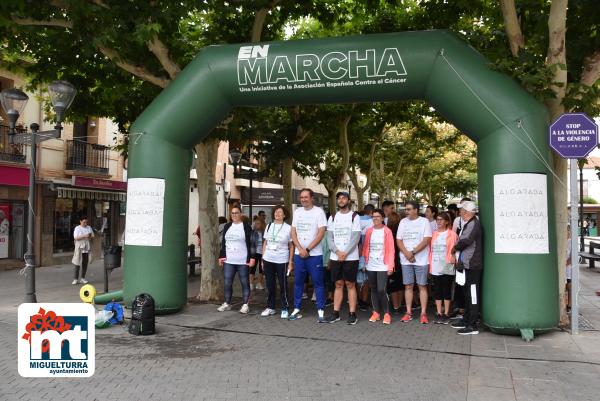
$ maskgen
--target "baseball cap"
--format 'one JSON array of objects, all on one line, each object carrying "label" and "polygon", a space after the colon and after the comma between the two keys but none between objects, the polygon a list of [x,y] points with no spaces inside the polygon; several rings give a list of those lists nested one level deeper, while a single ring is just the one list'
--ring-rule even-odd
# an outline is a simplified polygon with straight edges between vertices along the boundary
[{"label": "baseball cap", "polygon": [[350,200],[350,194],[348,192],[344,191],[339,191],[341,192],[337,192],[336,197],[336,199],[340,197],[340,196],[344,196],[348,199]]},{"label": "baseball cap", "polygon": [[477,205],[472,201],[465,201],[458,205],[458,208],[461,208],[469,212],[476,212],[477,210]]}]

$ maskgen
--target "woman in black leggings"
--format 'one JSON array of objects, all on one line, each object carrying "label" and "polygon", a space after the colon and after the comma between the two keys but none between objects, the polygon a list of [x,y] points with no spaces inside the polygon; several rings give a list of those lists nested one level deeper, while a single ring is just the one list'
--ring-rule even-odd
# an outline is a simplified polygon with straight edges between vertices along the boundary
[{"label": "woman in black leggings", "polygon": [[444,212],[437,217],[438,228],[432,235],[429,258],[430,272],[433,278],[433,289],[437,312],[433,323],[442,324],[449,324],[449,317],[452,289],[455,277],[455,268],[454,270],[455,257],[451,251],[458,240],[458,236],[451,228],[451,218],[449,214]]},{"label": "woman in black leggings", "polygon": [[373,226],[368,229],[365,234],[365,239],[362,253],[365,259],[373,309],[373,313],[369,321],[374,322],[379,321],[383,314],[383,324],[391,324],[391,316],[389,312],[389,302],[386,289],[389,275],[393,274],[395,262],[395,252],[394,237],[392,231],[383,224],[384,212],[380,209],[375,209],[372,214]]}]

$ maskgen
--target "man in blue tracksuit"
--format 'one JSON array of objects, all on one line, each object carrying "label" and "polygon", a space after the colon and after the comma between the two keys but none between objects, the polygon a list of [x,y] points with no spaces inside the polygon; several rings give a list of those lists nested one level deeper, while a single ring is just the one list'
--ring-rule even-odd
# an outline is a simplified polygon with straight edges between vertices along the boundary
[{"label": "man in blue tracksuit", "polygon": [[292,240],[295,246],[294,265],[295,278],[294,303],[294,309],[288,320],[295,320],[303,317],[300,313],[303,289],[306,274],[310,274],[317,295],[318,322],[324,321],[325,292],[323,276],[323,252],[321,243],[327,227],[327,221],[324,211],[319,207],[313,205],[314,192],[310,189],[306,188],[300,192],[300,202],[302,206],[294,211],[291,233]]}]

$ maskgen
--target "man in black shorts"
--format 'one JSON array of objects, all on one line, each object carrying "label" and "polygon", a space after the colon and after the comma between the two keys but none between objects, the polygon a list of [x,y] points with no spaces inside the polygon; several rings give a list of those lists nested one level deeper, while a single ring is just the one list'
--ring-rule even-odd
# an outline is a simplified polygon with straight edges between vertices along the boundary
[{"label": "man in black shorts", "polygon": [[335,283],[334,302],[334,309],[331,315],[325,321],[329,323],[340,321],[340,311],[343,300],[344,284],[347,289],[350,313],[346,323],[353,325],[357,323],[356,309],[357,305],[357,293],[355,284],[357,276],[359,260],[358,244],[361,236],[360,218],[357,213],[350,210],[350,196],[348,192],[338,192],[336,196],[338,211],[329,218],[327,229],[327,237],[330,253],[331,279]]}]

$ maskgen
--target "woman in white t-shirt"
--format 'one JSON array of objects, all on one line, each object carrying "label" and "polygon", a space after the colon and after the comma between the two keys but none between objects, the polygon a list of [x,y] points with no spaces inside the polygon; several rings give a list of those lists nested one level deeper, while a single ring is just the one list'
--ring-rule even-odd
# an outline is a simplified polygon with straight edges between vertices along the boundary
[{"label": "woman in white t-shirt", "polygon": [[[93,229],[88,224],[87,216],[80,216],[80,225],[76,226],[73,233],[74,241],[74,254],[71,262],[75,265],[74,274],[74,280],[72,281],[72,285],[78,284],[84,284],[88,283],[85,277],[89,261],[89,257],[91,250],[91,241],[94,237]],[[81,266],[81,277],[79,277],[80,268]]]},{"label": "woman in white t-shirt", "polygon": [[242,220],[242,214],[239,206],[232,206],[230,212],[232,221],[224,226],[221,241],[221,247],[219,259],[219,264],[224,267],[224,283],[225,301],[217,310],[221,312],[231,310],[231,301],[233,293],[233,281],[237,272],[239,276],[243,294],[243,304],[239,313],[247,314],[249,310],[248,304],[250,295],[249,274],[249,268],[255,265],[255,251],[256,247],[253,241],[252,229],[250,225]]},{"label": "woman in white t-shirt", "polygon": [[437,216],[438,229],[432,233],[432,237],[429,255],[430,272],[433,278],[433,288],[434,296],[437,312],[433,323],[440,324],[449,324],[449,318],[452,288],[455,276],[455,270],[454,265],[456,261],[455,256],[452,252],[452,249],[458,240],[457,234],[451,229],[452,221],[449,213],[443,212]]},{"label": "woman in white t-shirt", "polygon": [[289,306],[287,294],[287,276],[293,269],[294,247],[291,236],[291,226],[284,221],[288,216],[287,210],[283,206],[279,205],[274,207],[272,214],[273,222],[269,223],[264,233],[263,254],[262,259],[268,294],[267,301],[267,307],[260,315],[264,317],[275,315],[276,282],[279,281],[279,291],[281,302],[281,319],[287,319]]},{"label": "woman in white t-shirt", "polygon": [[436,230],[438,229],[437,220],[439,210],[436,206],[430,205],[426,207],[425,212],[425,217],[429,222],[431,227],[431,231],[432,233]]}]

